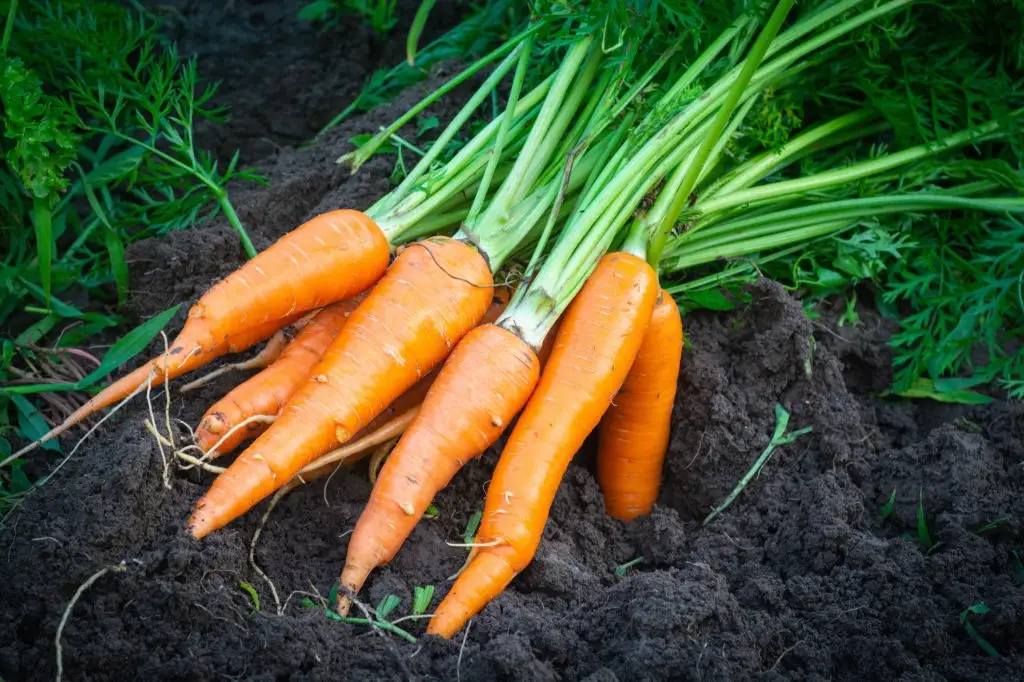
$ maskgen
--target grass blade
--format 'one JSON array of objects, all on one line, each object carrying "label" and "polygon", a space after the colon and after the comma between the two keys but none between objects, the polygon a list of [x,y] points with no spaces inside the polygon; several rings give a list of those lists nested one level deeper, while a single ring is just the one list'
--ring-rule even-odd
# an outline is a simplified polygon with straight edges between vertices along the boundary
[{"label": "grass blade", "polygon": [[426,24],[430,12],[437,0],[422,0],[414,17],[407,39],[407,61],[410,66],[414,66],[418,43]]},{"label": "grass blade", "polygon": [[32,215],[37,245],[38,269],[46,307],[50,305],[52,255],[53,250],[52,225],[52,210],[47,199],[35,198]]},{"label": "grass blade", "polygon": [[100,365],[93,371],[76,384],[76,389],[81,390],[91,385],[125,363],[146,348],[155,336],[164,328],[180,307],[179,304],[151,318],[130,331],[113,345],[104,356]]}]

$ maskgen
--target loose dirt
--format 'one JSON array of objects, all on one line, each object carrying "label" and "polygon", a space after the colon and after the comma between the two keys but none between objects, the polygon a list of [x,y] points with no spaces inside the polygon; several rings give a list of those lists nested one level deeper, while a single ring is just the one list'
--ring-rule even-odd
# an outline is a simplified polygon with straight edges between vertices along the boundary
[{"label": "loose dirt", "polygon": [[[1003,402],[971,408],[882,400],[872,394],[889,386],[888,326],[866,309],[859,327],[837,327],[833,310],[812,321],[789,293],[766,281],[753,287],[751,303],[732,313],[694,313],[684,320],[688,337],[663,488],[654,513],[629,525],[607,518],[595,477],[592,447],[585,447],[567,471],[534,562],[452,642],[424,636],[422,620],[402,623],[419,640],[415,645],[362,627],[335,622],[301,600],[327,596],[345,559],[347,538],[370,491],[365,465],[297,490],[281,501],[262,534],[256,557],[288,606],[277,616],[269,588],[248,564],[249,544],[265,505],[200,543],[188,538],[183,524],[212,476],[176,472],[165,490],[158,447],[141,425],[148,415],[142,401],[123,410],[83,446],[52,481],[29,496],[0,532],[0,677],[8,681],[54,679],[54,633],[72,594],[91,574],[124,560],[128,570],[103,576],[78,601],[63,632],[64,680],[591,680],[1011,680],[1024,678],[1024,556],[1024,407]],[[235,107],[235,123],[223,132],[225,146],[246,148],[270,178],[270,189],[239,188],[233,195],[259,249],[315,213],[342,206],[363,207],[388,190],[391,159],[376,158],[353,177],[333,163],[354,134],[372,131],[414,101],[416,92],[369,116],[354,118],[311,148],[295,147],[342,106],[377,58],[372,48],[350,48],[356,28],[317,38],[292,25],[299,3],[235,3],[210,9],[183,8],[185,51],[201,46],[203,69],[236,81],[222,96]],[[402,598],[394,616],[408,614],[415,586],[435,585],[434,607],[467,555],[457,544],[470,516],[479,509],[501,444],[467,466],[436,500],[440,517],[422,522],[391,565],[375,573],[363,595],[373,605],[389,593]],[[234,233],[218,223],[133,247],[134,313],[144,317],[177,302],[188,303],[242,260]],[[791,412],[790,430],[811,427],[812,431],[780,449],[727,511],[705,526],[701,520],[723,499],[771,439],[777,403]],[[191,424],[239,378],[228,376],[195,393],[172,394],[172,415]],[[989,612],[969,615],[968,622],[1001,656],[988,656],[963,623],[964,610],[983,601]],[[920,509],[935,547],[929,550],[918,538]],[[879,513],[895,488],[895,503],[886,519]],[[615,568],[639,556],[645,560],[618,575]],[[258,612],[243,582],[260,594]],[[246,55],[267,52],[249,66]]]}]

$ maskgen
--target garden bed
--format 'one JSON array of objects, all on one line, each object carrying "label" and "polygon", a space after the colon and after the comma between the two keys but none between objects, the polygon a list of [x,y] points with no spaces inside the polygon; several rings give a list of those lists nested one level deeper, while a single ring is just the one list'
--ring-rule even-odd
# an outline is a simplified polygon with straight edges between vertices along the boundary
[{"label": "garden bed", "polygon": [[[837,326],[838,307],[810,320],[797,300],[776,284],[754,285],[750,304],[731,313],[698,312],[683,320],[688,336],[662,493],[653,515],[627,524],[607,518],[594,474],[593,452],[585,446],[566,473],[535,560],[452,642],[422,635],[424,621],[403,622],[416,644],[360,626],[335,622],[305,600],[328,595],[345,560],[347,538],[370,492],[365,464],[286,495],[267,521],[254,556],[288,606],[278,615],[269,586],[249,565],[249,546],[266,504],[199,543],[184,532],[189,511],[213,476],[176,472],[166,489],[158,444],[143,427],[148,407],[138,399],[100,428],[47,484],[30,494],[0,531],[0,675],[5,681],[54,679],[55,632],[78,586],[104,567],[125,561],[125,571],[106,573],[81,594],[62,631],[64,680],[305,680],[326,679],[705,680],[777,679],[1006,680],[1024,678],[1024,565],[1024,456],[1024,406],[1001,401],[979,408],[874,398],[890,384],[889,323],[863,308],[858,326]],[[199,53],[202,74],[227,81],[220,100],[234,108],[230,125],[204,131],[204,144],[227,153],[235,148],[267,174],[270,188],[240,187],[231,195],[258,249],[315,214],[342,206],[364,207],[387,191],[393,157],[379,156],[352,176],[334,162],[355,134],[373,131],[415,101],[415,93],[368,115],[352,118],[311,147],[298,146],[351,100],[369,70],[402,58],[353,24],[321,36],[295,18],[300,3],[233,3],[181,4],[181,51]],[[434,608],[467,556],[460,543],[469,517],[479,508],[502,442],[466,467],[435,501],[439,516],[421,522],[391,565],[374,573],[363,595],[372,605],[390,593],[402,599],[392,618],[408,614],[415,586],[435,585]],[[223,223],[132,246],[132,312],[141,317],[191,300],[243,261],[235,234]],[[777,450],[761,473],[722,515],[701,525],[771,441],[777,403],[790,412],[789,430],[813,429]],[[197,392],[172,395],[171,416],[192,423],[238,379],[229,375]],[[616,569],[642,555],[645,560],[617,573]],[[962,613],[983,602],[987,613]]]}]

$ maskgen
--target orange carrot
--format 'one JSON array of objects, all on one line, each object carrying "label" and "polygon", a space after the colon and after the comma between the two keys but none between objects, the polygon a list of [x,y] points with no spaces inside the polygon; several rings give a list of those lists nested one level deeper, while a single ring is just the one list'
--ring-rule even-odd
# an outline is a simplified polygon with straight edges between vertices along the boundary
[{"label": "orange carrot", "polygon": [[[255,415],[277,415],[290,398],[308,378],[313,368],[336,337],[352,312],[362,300],[362,295],[326,306],[294,337],[274,363],[238,386],[208,409],[196,429],[194,440],[203,451],[214,457],[233,451],[240,443],[256,436],[267,428],[265,423],[252,423],[235,431],[225,439],[221,440],[232,428]],[[216,452],[209,451],[216,444]]]},{"label": "orange carrot", "polygon": [[403,248],[388,271],[353,313],[304,386],[295,394],[272,425],[216,479],[207,493],[197,504],[189,523],[191,533],[198,539],[230,522],[286,483],[310,461],[348,440],[447,356],[456,342],[478,323],[492,301],[492,276],[487,262],[473,246],[452,238],[431,238]]},{"label": "orange carrot", "polygon": [[99,410],[122,400],[147,383],[152,368],[161,379],[165,371],[172,379],[213,360],[228,338],[267,326],[266,339],[290,317],[350,297],[367,289],[383,275],[389,260],[389,241],[376,223],[362,212],[344,209],[319,215],[287,234],[226,278],[213,286],[190,310],[185,326],[172,344],[165,360],[163,355],[106,388],[27,450],[60,434]]},{"label": "orange carrot", "polygon": [[557,334],[551,356],[536,387],[510,436],[489,485],[482,522],[466,566],[436,611],[426,631],[449,638],[506,587],[511,580],[528,565],[537,550],[555,493],[572,456],[599,422],[623,382],[641,344],[658,294],[657,275],[643,259],[618,251],[604,256],[566,311]]},{"label": "orange carrot", "polygon": [[[195,443],[207,453],[216,444],[216,452],[211,454],[212,459],[230,452],[244,441],[257,436],[268,428],[267,422],[254,422],[236,431],[222,441],[223,436],[238,424],[255,415],[276,416],[290,398],[309,377],[313,367],[320,359],[338,334],[351,313],[364,297],[360,296],[325,307],[286,347],[278,361],[234,389],[207,411],[195,432]],[[510,298],[511,292],[508,286],[495,286],[493,302],[484,317],[483,322],[493,321],[502,313]],[[395,413],[395,405],[401,404],[409,406],[420,403],[430,383],[426,382],[414,403],[402,400],[411,394],[416,397],[416,386],[400,398],[373,422],[382,423]],[[368,433],[369,425],[360,432]]]},{"label": "orange carrot", "polygon": [[[346,562],[339,581],[343,589],[356,594],[372,570],[392,559],[427,509],[436,494],[448,484],[459,469],[494,443],[527,400],[538,380],[541,367],[537,352],[512,332],[488,323],[474,329],[462,339],[444,365],[424,401],[417,416],[403,435],[378,476],[368,503],[360,517],[350,540]],[[340,593],[337,610],[345,616],[351,603]]]},{"label": "orange carrot", "polygon": [[639,351],[621,388],[600,423],[597,463],[597,479],[602,490],[609,515],[627,521],[651,512],[660,488],[662,467],[668,444],[671,420],[683,346],[683,332],[680,312],[671,294],[661,289],[660,299],[652,315]]}]

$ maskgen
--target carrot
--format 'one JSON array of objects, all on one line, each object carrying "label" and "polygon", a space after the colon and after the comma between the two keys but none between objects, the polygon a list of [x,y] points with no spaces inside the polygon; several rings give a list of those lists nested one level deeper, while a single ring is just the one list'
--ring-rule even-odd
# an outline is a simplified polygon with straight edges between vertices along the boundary
[{"label": "carrot", "polygon": [[[288,344],[278,359],[267,368],[239,385],[207,410],[195,431],[194,441],[203,451],[214,457],[233,451],[240,443],[261,433],[266,427],[266,423],[253,423],[235,431],[221,442],[222,437],[236,425],[255,415],[277,415],[290,398],[308,378],[313,368],[336,337],[352,312],[362,300],[360,296],[332,304],[322,309]],[[216,444],[216,452],[209,451]]]},{"label": "carrot", "polygon": [[627,521],[651,512],[660,488],[662,467],[668,444],[672,412],[676,391],[683,344],[682,322],[678,307],[670,294],[662,289],[638,353],[621,388],[600,423],[597,463],[597,480],[602,490],[609,515]]},{"label": "carrot", "polygon": [[216,479],[207,493],[197,504],[188,525],[192,534],[199,539],[234,519],[287,482],[310,461],[348,440],[446,357],[455,343],[480,321],[492,300],[492,274],[486,261],[470,244],[451,238],[431,238],[403,248],[388,271],[358,307],[302,388],[295,394],[272,425]]},{"label": "carrot", "polygon": [[[269,425],[264,422],[254,422],[221,440],[236,425],[255,415],[277,415],[290,398],[309,377],[313,368],[336,337],[351,313],[365,296],[358,296],[325,308],[299,333],[285,349],[280,358],[269,367],[234,389],[210,408],[201,420],[195,432],[195,443],[214,458],[232,451],[241,443],[262,433]],[[484,322],[493,321],[504,309],[510,297],[510,287],[497,285],[494,290],[494,298],[484,318]],[[403,402],[401,398],[373,422],[379,422],[390,413],[394,414],[394,405]],[[414,403],[420,403],[429,385],[428,381]],[[218,446],[215,453],[209,453],[214,444]],[[415,387],[405,394],[415,393]]]},{"label": "carrot", "polygon": [[124,399],[149,381],[151,368],[161,377],[165,372],[173,379],[214,359],[228,337],[242,337],[250,331],[267,326],[266,339],[292,315],[308,311],[362,292],[374,284],[384,273],[389,259],[389,241],[376,223],[362,212],[343,209],[319,215],[289,233],[213,287],[190,310],[184,328],[172,343],[166,361],[163,355],[104,389],[85,405],[23,452],[62,433],[97,411]]},{"label": "carrot", "polygon": [[[476,327],[464,337],[446,362],[423,402],[419,413],[402,437],[378,476],[368,503],[357,523],[349,543],[347,559],[340,578],[340,587],[352,594],[357,593],[372,570],[392,559],[440,490],[447,486],[459,469],[493,444],[529,397],[539,378],[540,364],[537,352],[513,333],[492,324]],[[351,602],[339,593],[338,612],[346,615]]]},{"label": "carrot", "polygon": [[618,252],[605,255],[566,311],[557,334],[551,356],[504,449],[489,486],[481,525],[466,566],[436,611],[426,631],[449,638],[492,599],[534,558],[553,499],[570,460],[599,420],[623,382],[641,344],[658,294],[656,274],[642,258]]}]

